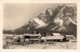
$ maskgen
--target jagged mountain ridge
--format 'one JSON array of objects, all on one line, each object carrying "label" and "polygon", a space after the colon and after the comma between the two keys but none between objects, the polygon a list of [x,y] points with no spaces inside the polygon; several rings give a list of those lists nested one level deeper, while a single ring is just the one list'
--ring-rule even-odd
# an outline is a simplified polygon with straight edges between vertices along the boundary
[{"label": "jagged mountain ridge", "polygon": [[[68,33],[73,32],[77,33],[76,32],[77,20],[76,14],[77,15],[76,13],[77,11],[76,7],[73,5],[72,6],[68,5],[63,5],[59,6],[53,10],[54,9],[49,8],[44,12],[43,12],[35,18],[31,19],[28,23],[28,24],[21,27],[13,31],[17,33],[22,33],[34,30],[43,31],[41,30],[45,30],[48,31],[46,30],[50,31],[54,31],[63,32],[61,31],[66,32],[70,32]],[[73,27],[73,28],[72,29],[72,27]]]},{"label": "jagged mountain ridge", "polygon": [[[59,7],[62,7],[60,6],[58,7],[54,10],[54,11],[51,9],[50,8],[45,11],[47,12],[43,12],[35,18],[31,19],[27,24],[28,25],[25,25],[19,28],[14,30],[15,32],[19,32],[22,31],[20,32],[25,31],[23,32],[28,31],[30,31],[31,28],[31,30],[35,28],[36,28],[35,24],[36,26],[36,23],[38,28],[39,25],[42,25],[44,23],[46,25],[50,24],[50,23],[53,21],[49,19],[52,18],[53,18],[54,15],[55,17],[56,15],[56,10],[57,12],[60,8]],[[48,10],[51,10],[52,14],[53,16],[52,16],[51,16],[49,11]],[[38,20],[38,22],[36,22],[35,23],[35,19],[38,19],[36,21]],[[41,23],[39,22],[41,21]],[[37,24],[39,23],[41,24]],[[41,28],[40,26],[39,28]],[[54,13],[53,14],[53,12],[54,12]],[[47,20],[47,18],[48,18],[48,19]],[[45,19],[46,19],[46,20],[45,21]],[[49,21],[49,22],[48,23],[48,21]],[[45,26],[44,25],[44,27],[45,27]]]}]

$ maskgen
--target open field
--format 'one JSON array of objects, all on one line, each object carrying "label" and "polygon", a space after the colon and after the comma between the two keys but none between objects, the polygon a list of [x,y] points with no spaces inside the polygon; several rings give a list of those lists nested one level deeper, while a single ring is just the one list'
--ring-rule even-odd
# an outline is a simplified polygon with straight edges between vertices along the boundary
[{"label": "open field", "polygon": [[76,42],[61,42],[63,43],[59,42],[55,42],[52,44],[34,44],[22,45],[5,45],[8,46],[4,49],[76,49]]}]

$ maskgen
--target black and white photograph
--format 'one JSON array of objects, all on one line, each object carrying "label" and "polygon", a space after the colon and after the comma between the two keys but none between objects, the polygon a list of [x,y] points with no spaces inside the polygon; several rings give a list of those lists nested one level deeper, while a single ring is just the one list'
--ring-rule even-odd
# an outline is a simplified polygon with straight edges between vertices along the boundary
[{"label": "black and white photograph", "polygon": [[4,3],[3,6],[3,49],[77,49],[77,3]]}]

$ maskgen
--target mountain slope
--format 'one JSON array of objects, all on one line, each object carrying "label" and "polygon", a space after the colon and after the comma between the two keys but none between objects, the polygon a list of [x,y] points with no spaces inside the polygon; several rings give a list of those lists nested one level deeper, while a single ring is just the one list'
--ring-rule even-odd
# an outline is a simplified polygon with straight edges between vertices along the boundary
[{"label": "mountain slope", "polygon": [[58,7],[53,10],[54,9],[49,8],[44,12],[43,12],[35,18],[31,19],[27,24],[19,28],[14,30],[13,32],[18,33],[23,33],[36,30],[41,31],[46,31],[59,32],[64,32],[72,34],[76,34],[77,24],[77,11],[76,6],[72,5],[59,5]]}]

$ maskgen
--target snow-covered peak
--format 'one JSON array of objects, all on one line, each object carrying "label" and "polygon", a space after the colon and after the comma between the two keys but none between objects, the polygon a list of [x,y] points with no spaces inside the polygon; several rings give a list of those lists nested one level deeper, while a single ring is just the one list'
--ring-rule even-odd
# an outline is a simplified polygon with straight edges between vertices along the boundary
[{"label": "snow-covered peak", "polygon": [[40,25],[35,28],[44,27],[48,25],[49,24],[47,24],[38,18],[34,18],[33,20],[38,24]]}]

